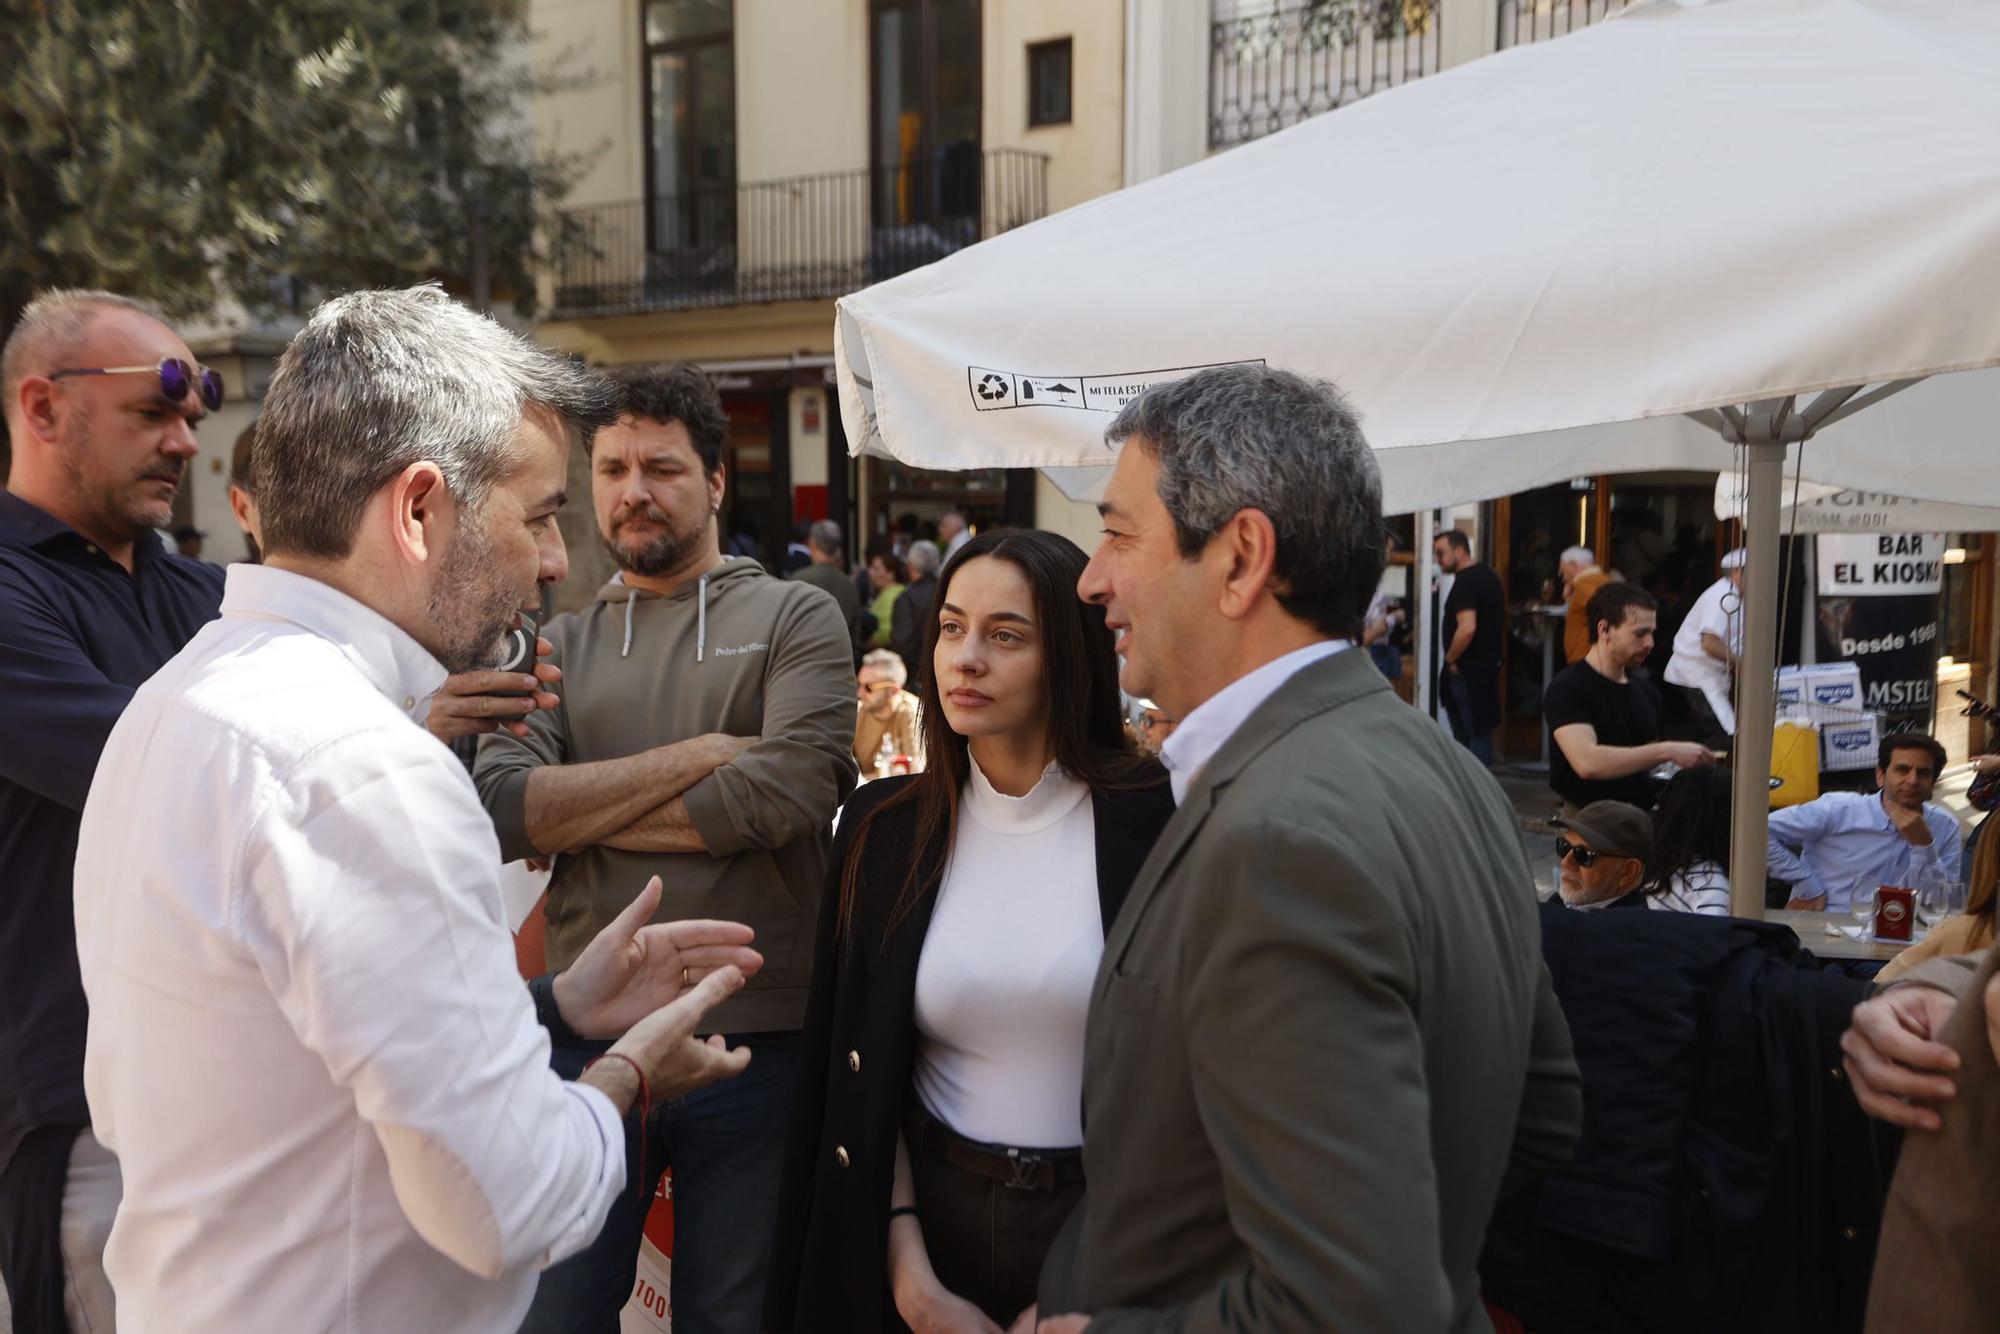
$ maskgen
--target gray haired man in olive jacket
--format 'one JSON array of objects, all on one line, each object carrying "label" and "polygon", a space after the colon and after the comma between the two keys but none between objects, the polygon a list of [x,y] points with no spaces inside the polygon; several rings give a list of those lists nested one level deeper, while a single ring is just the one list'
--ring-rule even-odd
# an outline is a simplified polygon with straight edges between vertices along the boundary
[{"label": "gray haired man in olive jacket", "polygon": [[1255,365],[1211,370],[1146,391],[1110,427],[1125,447],[1103,497],[1105,535],[1079,585],[1117,634],[1125,687],[1182,720],[1162,750],[1178,803],[1108,935],[1087,1018],[1083,1198],[1054,1244],[1040,1280],[1043,1331],[1394,1331],[1398,1334],[1473,1334],[1491,1327],[1478,1297],[1477,1255],[1496,1198],[1566,1160],[1581,1119],[1579,1078],[1540,950],[1538,915],[1513,813],[1494,780],[1430,721],[1399,701],[1366,655],[1351,648],[1383,566],[1380,480],[1359,428],[1331,386]]},{"label": "gray haired man in olive jacket", "polygon": [[[663,882],[660,919],[722,919],[750,924],[765,966],[750,985],[712,1012],[715,1030],[752,1049],[751,1067],[734,1081],[659,1109],[627,1161],[650,1177],[627,1191],[591,1248],[545,1272],[522,1331],[614,1331],[632,1285],[643,1220],[661,1171],[673,1167],[677,1233],[672,1300],[676,1334],[754,1334],[760,1308],[786,1120],[835,812],[854,786],[852,657],[848,629],[835,603],[810,585],[773,578],[755,560],[719,554],[716,515],[723,502],[726,422],[714,389],[696,368],[674,366],[618,369],[627,414],[597,435],[591,453],[593,499],[601,534],[621,569],[587,610],[553,619],[543,631],[562,676],[562,707],[530,715],[525,739],[503,731],[484,739],[473,774],[506,856],[554,859],[546,912],[549,966],[560,969],[657,874]],[[556,1033],[555,1065],[570,1075],[597,1051]]]}]

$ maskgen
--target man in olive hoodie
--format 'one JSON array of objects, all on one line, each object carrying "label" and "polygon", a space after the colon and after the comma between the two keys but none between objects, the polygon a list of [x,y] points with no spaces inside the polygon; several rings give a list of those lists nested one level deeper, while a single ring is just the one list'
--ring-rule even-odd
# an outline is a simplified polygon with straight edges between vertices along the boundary
[{"label": "man in olive hoodie", "polygon": [[[766,965],[748,987],[712,1012],[716,1030],[753,1051],[751,1068],[734,1081],[660,1107],[628,1147],[635,1178],[590,1249],[545,1271],[523,1332],[614,1331],[633,1281],[643,1219],[662,1171],[673,1168],[676,1229],[672,1301],[676,1334],[755,1334],[789,1097],[813,958],[813,926],[827,871],[832,817],[854,785],[851,646],[836,604],[808,585],[771,578],[755,560],[720,555],[716,519],[724,494],[725,417],[712,385],[692,366],[621,369],[626,414],[591,446],[593,501],[601,535],[620,569],[588,610],[555,618],[543,630],[562,675],[562,708],[530,715],[526,738],[498,732],[481,745],[474,776],[507,858],[554,858],[546,913],[549,966],[560,969],[657,873],[665,884],[660,919],[726,919],[750,924]],[[557,1034],[554,1062],[570,1075],[601,1049]]]}]

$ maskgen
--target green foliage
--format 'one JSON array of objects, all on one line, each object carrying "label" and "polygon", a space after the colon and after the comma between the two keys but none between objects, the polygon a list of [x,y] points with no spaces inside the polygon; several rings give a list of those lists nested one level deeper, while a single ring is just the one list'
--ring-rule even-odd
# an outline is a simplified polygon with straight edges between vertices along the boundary
[{"label": "green foliage", "polygon": [[491,286],[498,299],[532,300],[537,235],[560,238],[553,209],[581,162],[536,156],[528,107],[540,75],[528,68],[525,0],[0,0],[0,332],[34,291],[59,284],[100,286],[157,300],[177,314],[198,311],[227,296],[262,314],[291,307],[315,292],[439,279],[460,292],[472,282],[474,219],[483,232]]}]

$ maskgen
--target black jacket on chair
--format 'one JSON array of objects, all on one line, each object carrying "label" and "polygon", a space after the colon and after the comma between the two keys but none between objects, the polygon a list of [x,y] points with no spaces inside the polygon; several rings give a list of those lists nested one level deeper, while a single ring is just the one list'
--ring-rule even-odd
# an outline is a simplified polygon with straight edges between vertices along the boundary
[{"label": "black jacket on chair", "polygon": [[1843,1077],[1839,1040],[1867,984],[1823,969],[1784,925],[1670,912],[1581,913],[1543,905],[1543,952],[1568,1024],[1583,1082],[1583,1130],[1571,1164],[1498,1206],[1480,1267],[1485,1295],[1544,1334],[1859,1334],[1896,1136],[1862,1114]]},{"label": "black jacket on chair", "polygon": [[[918,965],[937,897],[934,888],[923,896],[891,933],[887,923],[913,860],[921,855],[933,871],[945,849],[915,849],[915,804],[894,810],[872,824],[861,867],[863,889],[848,937],[837,937],[840,879],[854,831],[869,810],[913,780],[897,776],[858,788],[843,813],[822,901],[814,969],[785,1155],[763,1328],[805,1334],[905,1329],[890,1296],[886,1263],[887,1217],[893,1185],[896,1138],[912,1087],[916,1040],[914,997]],[[1093,796],[1097,877],[1103,924],[1108,928],[1174,805],[1164,776],[1155,787]]]}]

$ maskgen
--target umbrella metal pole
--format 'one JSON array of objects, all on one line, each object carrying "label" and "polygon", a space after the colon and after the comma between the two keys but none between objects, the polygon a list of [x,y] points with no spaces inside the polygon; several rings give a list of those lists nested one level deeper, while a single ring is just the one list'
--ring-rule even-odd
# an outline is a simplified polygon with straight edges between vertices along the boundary
[{"label": "umbrella metal pole", "polygon": [[1420,711],[1435,716],[1431,699],[1435,673],[1435,661],[1432,631],[1433,605],[1432,583],[1435,528],[1434,511],[1427,508],[1418,511],[1415,517],[1415,546],[1413,570],[1415,675],[1413,702]]},{"label": "umbrella metal pole", "polygon": [[1778,607],[1780,545],[1779,524],[1785,445],[1752,425],[1748,445],[1748,473],[1745,521],[1747,555],[1743,593],[1744,618],[1734,756],[1730,865],[1731,913],[1737,917],[1762,919],[1767,867],[1768,786],[1775,716],[1774,678],[1781,611]]}]

